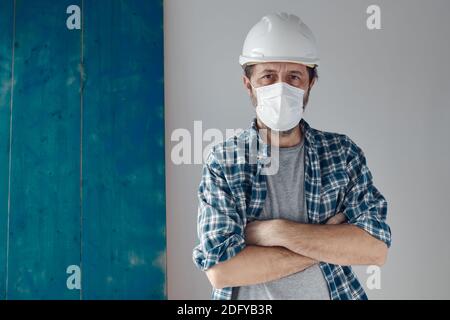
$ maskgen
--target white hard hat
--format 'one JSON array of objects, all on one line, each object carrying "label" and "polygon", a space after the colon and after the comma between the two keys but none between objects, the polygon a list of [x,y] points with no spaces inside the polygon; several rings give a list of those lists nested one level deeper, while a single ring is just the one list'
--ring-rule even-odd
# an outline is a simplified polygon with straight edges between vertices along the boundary
[{"label": "white hard hat", "polygon": [[300,18],[293,14],[281,13],[265,15],[259,22],[252,27],[247,36],[244,43],[242,53],[239,58],[239,62],[242,67],[252,64],[266,62],[292,62],[304,64],[310,66],[318,65],[319,61],[315,38],[312,32],[307,25],[302,22]]}]

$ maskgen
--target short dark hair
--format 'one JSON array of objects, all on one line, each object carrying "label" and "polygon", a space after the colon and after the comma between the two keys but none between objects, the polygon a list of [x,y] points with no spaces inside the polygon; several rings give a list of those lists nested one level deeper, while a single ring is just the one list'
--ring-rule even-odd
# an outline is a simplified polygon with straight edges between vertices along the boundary
[{"label": "short dark hair", "polygon": [[[313,79],[318,79],[318,74],[317,65],[313,66],[315,67],[311,67],[307,66],[308,74],[309,74],[309,78],[310,84]],[[254,64],[252,65],[246,65],[244,69],[244,73],[247,78],[250,79],[252,75]]]}]

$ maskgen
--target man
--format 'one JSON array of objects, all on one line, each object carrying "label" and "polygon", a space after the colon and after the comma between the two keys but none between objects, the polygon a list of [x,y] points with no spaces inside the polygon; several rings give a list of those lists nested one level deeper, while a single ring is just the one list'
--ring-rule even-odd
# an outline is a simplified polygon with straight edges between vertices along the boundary
[{"label": "man", "polygon": [[[248,33],[240,60],[244,73],[243,81],[256,111],[256,118],[249,129],[213,147],[205,164],[199,190],[198,234],[200,242],[193,254],[195,264],[205,272],[213,287],[213,299],[368,299],[350,265],[384,265],[391,242],[391,231],[386,222],[387,202],[375,186],[362,150],[346,135],[313,129],[302,117],[311,89],[316,81],[318,60],[314,37],[310,29],[296,16],[283,13],[265,16]],[[257,156],[252,158],[255,142]],[[273,166],[276,170],[269,173],[268,168]]]}]

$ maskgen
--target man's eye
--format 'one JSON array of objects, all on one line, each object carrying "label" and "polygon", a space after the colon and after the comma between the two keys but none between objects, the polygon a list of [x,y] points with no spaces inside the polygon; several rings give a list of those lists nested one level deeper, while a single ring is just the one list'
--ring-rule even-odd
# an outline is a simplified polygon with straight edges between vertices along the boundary
[{"label": "man's eye", "polygon": [[272,77],[273,76],[269,74],[264,76],[263,75],[263,79],[271,79]]},{"label": "man's eye", "polygon": [[293,75],[292,74],[291,79],[296,81],[300,80],[300,77],[298,76]]}]

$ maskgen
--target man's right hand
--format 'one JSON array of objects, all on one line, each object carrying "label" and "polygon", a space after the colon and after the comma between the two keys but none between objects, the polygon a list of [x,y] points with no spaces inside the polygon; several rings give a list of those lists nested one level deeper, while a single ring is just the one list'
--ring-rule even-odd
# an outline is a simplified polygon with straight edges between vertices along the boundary
[{"label": "man's right hand", "polygon": [[336,225],[341,224],[345,222],[346,222],[346,217],[342,212],[335,215],[336,216],[331,217],[327,220],[326,224],[332,225]]}]

